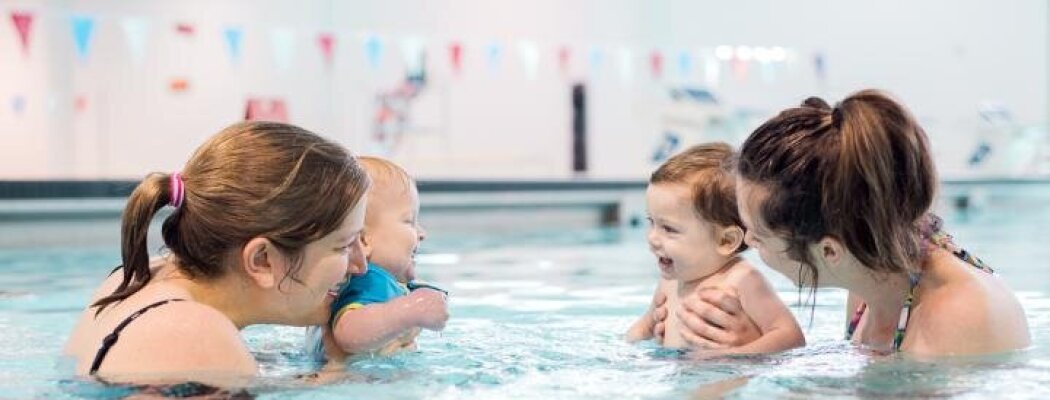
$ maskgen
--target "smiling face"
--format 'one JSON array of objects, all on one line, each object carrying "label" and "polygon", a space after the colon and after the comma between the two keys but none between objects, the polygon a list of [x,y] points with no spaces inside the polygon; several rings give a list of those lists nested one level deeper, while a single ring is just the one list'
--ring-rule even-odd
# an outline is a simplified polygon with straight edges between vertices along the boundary
[{"label": "smiling face", "polygon": [[345,282],[349,275],[363,273],[366,267],[363,248],[360,239],[364,224],[367,202],[362,198],[346,217],[336,230],[306,246],[303,253],[301,272],[297,282],[292,282],[290,277],[282,282],[282,292],[286,297],[283,302],[286,314],[282,322],[291,325],[318,325],[326,323],[330,315],[330,305],[337,295],[339,286]]},{"label": "smiling face", "polygon": [[739,239],[727,242],[723,239],[729,231],[740,228],[732,227],[723,227],[704,220],[694,211],[690,186],[686,184],[676,183],[657,183],[649,185],[646,195],[648,216],[651,223],[647,237],[651,252],[656,255],[662,278],[691,281],[705,277],[715,272],[724,265],[734,253]]},{"label": "smiling face", "polygon": [[420,206],[418,192],[414,184],[408,181],[407,186],[397,181],[387,181],[388,186],[374,188],[370,200],[371,205],[366,219],[364,237],[365,250],[369,261],[381,266],[394,276],[400,282],[406,283],[415,279],[415,258],[420,242],[425,239],[426,233],[419,223],[418,218]]}]

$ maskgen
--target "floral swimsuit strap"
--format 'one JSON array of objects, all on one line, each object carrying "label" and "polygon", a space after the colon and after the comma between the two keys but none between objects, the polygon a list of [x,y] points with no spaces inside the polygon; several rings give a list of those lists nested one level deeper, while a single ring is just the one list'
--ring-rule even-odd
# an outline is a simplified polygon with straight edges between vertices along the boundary
[{"label": "floral swimsuit strap", "polygon": [[[950,252],[958,258],[978,269],[990,274],[995,274],[994,270],[977,257],[956,245],[952,240],[952,236],[942,231],[936,231],[928,238],[937,246]],[[914,299],[914,291],[918,284],[921,274],[908,272],[910,284],[907,296],[901,310],[894,336],[893,345],[894,350],[899,351],[902,344],[909,320]],[[847,327],[846,340],[851,340],[855,331],[866,308],[866,304],[861,303],[853,315]]]}]

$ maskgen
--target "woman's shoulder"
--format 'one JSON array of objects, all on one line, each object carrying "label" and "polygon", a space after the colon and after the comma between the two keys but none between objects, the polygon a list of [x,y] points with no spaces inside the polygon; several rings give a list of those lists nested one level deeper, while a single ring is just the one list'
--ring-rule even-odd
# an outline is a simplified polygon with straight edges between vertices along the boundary
[{"label": "woman's shoulder", "polygon": [[[952,258],[945,258],[936,269],[930,287],[923,288],[913,314],[910,328],[920,332],[914,344],[917,353],[942,354],[968,354],[1006,351],[1025,347],[1030,343],[1026,318],[1019,301],[1004,281],[997,276],[984,272]],[[963,325],[968,329],[958,329]]]},{"label": "woman's shoulder", "polygon": [[101,372],[105,374],[142,374],[187,371],[199,371],[204,365],[209,370],[233,373],[253,374],[255,370],[254,359],[240,338],[238,329],[226,315],[209,306],[189,300],[177,300],[168,302],[142,313],[126,326],[103,363]]}]

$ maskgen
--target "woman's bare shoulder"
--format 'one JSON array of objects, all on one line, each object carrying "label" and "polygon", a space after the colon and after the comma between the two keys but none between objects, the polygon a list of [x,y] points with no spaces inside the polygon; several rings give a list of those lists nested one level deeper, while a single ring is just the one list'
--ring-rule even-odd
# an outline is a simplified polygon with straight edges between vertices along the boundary
[{"label": "woman's bare shoulder", "polygon": [[254,375],[256,367],[255,361],[240,337],[238,329],[228,317],[212,307],[192,301],[173,301],[143,313],[126,327],[104,362],[100,372],[105,375],[130,375],[171,374],[210,371],[223,375]]}]

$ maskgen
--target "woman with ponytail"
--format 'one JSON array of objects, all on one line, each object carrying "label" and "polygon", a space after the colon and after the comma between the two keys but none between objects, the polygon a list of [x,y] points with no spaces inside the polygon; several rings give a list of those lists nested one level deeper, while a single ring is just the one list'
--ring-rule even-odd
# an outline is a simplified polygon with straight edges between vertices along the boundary
[{"label": "woman with ponytail", "polygon": [[[130,195],[122,219],[121,265],[102,283],[78,321],[64,350],[75,359],[77,372],[113,381],[143,383],[196,381],[224,386],[239,385],[256,374],[257,364],[238,334],[240,329],[252,324],[319,325],[326,324],[335,289],[352,273],[361,273],[366,268],[359,240],[366,205],[367,175],[343,147],[293,125],[267,122],[245,122],[228,127],[204,143],[178,173],[150,173]],[[165,251],[151,260],[146,242],[151,220],[165,207],[171,209],[161,228]]]},{"label": "woman with ponytail", "polygon": [[[820,98],[809,98],[799,107],[787,109],[758,128],[743,144],[736,164],[738,205],[746,229],[745,242],[757,251],[765,263],[803,287],[840,287],[850,291],[846,338],[862,348],[882,353],[899,351],[924,355],[983,354],[1022,349],[1031,343],[1023,308],[1009,288],[982,260],[960,248],[942,228],[941,220],[930,212],[938,182],[925,133],[905,107],[880,91],[866,90],[853,94],[832,108]],[[733,294],[709,290],[694,296],[686,305],[684,321],[697,335],[724,346],[754,335],[752,323],[735,311],[740,305]]]}]

